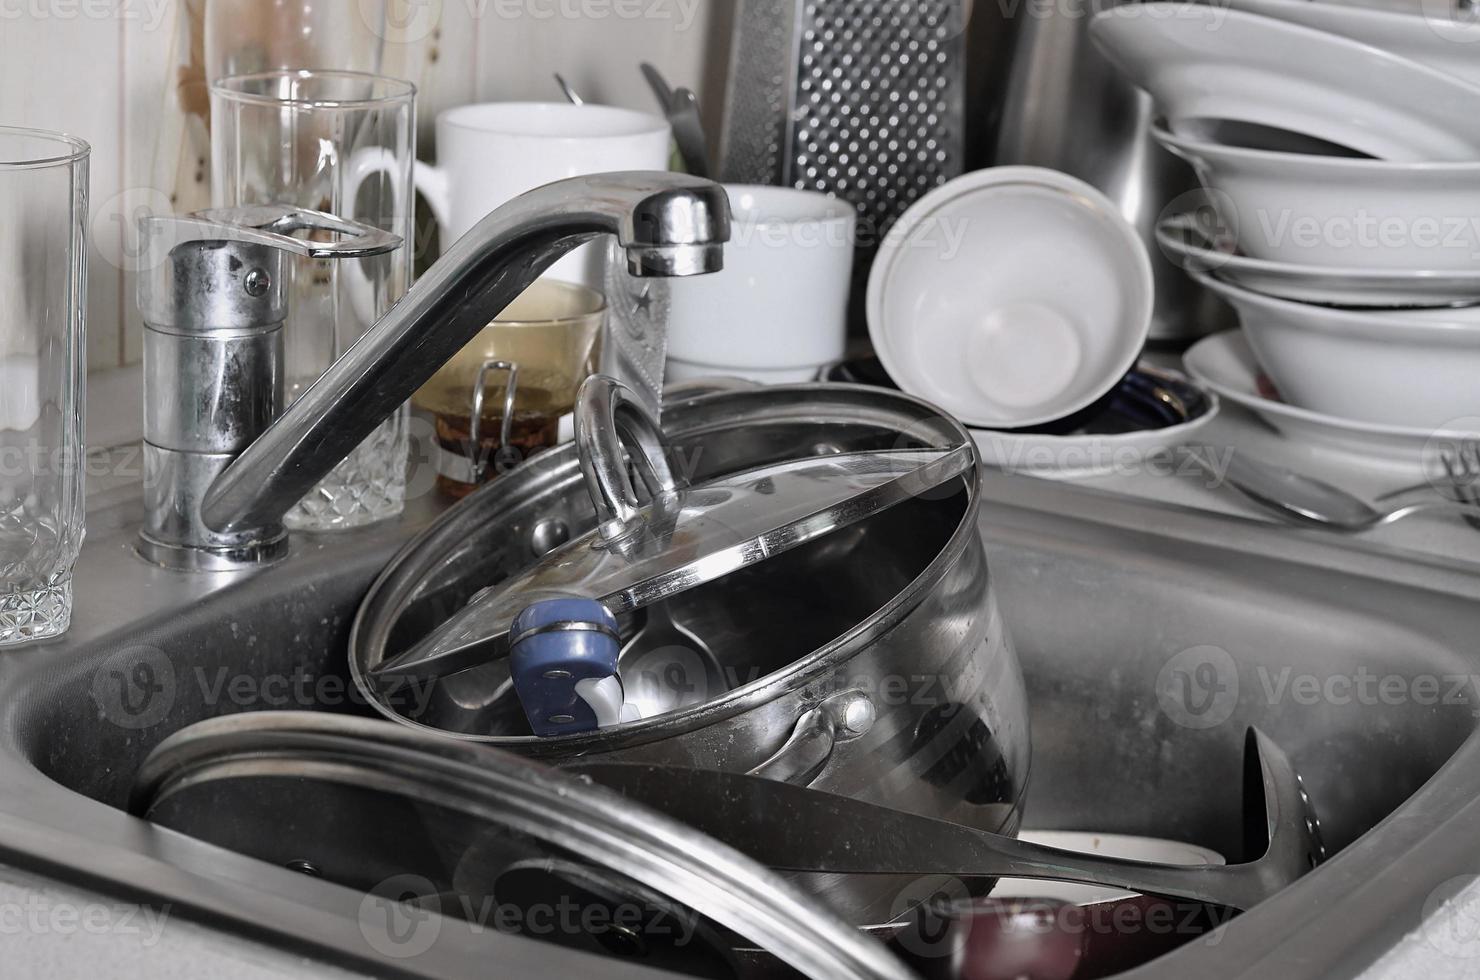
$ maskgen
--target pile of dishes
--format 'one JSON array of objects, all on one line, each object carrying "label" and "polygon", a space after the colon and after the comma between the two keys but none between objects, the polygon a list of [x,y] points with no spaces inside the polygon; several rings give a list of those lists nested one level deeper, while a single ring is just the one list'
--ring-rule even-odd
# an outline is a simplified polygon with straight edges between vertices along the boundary
[{"label": "pile of dishes", "polygon": [[1187,380],[1136,366],[1150,329],[1154,292],[1150,260],[1138,235],[1111,201],[1082,181],[1057,171],[1032,167],[996,167],[959,177],[918,201],[887,236],[871,270],[867,299],[870,335],[882,366],[897,387],[938,405],[970,427],[986,464],[1045,477],[1095,476],[1144,465],[1186,443],[1218,414],[1218,398]]},{"label": "pile of dishes", "polygon": [[1188,369],[1227,399],[1250,407],[1287,434],[1312,438],[1405,468],[1425,464],[1434,444],[1472,439],[1480,426],[1480,206],[1480,70],[1466,41],[1480,41],[1480,24],[1433,23],[1426,17],[1291,0],[1233,0],[1230,7],[1154,2],[1119,7],[1096,16],[1091,33],[1109,58],[1153,97],[1165,123],[1154,130],[1158,141],[1194,166],[1206,193],[1173,204],[1157,235],[1170,256],[1237,309],[1244,332],[1210,337],[1188,353]]}]

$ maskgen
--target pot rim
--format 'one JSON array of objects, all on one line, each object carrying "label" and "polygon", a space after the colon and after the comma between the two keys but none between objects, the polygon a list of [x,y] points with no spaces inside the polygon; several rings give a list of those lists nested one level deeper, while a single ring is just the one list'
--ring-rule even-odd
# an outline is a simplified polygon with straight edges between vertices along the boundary
[{"label": "pot rim", "polygon": [[[906,586],[870,616],[830,642],[780,668],[709,701],[657,717],[597,731],[552,737],[492,735],[448,731],[407,717],[387,703],[365,675],[373,665],[368,644],[376,642],[375,663],[384,656],[383,641],[396,621],[389,603],[375,604],[394,578],[448,523],[448,515],[466,510],[487,493],[471,494],[406,545],[378,575],[356,614],[348,644],[352,679],[371,705],[383,715],[405,725],[463,741],[491,745],[537,757],[600,754],[659,741],[709,727],[780,698],[848,662],[905,618],[965,551],[972,535],[979,535],[982,477],[974,441],[961,423],[928,402],[907,394],[859,385],[810,383],[702,394],[669,407],[664,421],[674,420],[673,436],[691,437],[735,426],[735,415],[711,407],[753,401],[759,396],[792,396],[822,391],[863,393],[878,402],[910,406],[927,413],[950,434],[956,445],[970,445],[975,464],[961,477],[968,500],[956,528],[929,564]],[[579,472],[573,444],[536,458],[546,480],[563,482]],[[526,487],[517,470],[489,487],[515,494]],[[699,415],[691,421],[685,418],[690,411]],[[412,587],[425,580],[424,570]]]}]

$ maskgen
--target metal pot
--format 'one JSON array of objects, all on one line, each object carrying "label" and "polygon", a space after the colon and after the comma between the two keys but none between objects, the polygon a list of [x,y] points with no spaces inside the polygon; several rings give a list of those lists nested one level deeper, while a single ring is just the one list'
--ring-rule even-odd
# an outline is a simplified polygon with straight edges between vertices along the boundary
[{"label": "metal pot", "polygon": [[[669,600],[673,618],[705,639],[738,686],[708,701],[658,717],[583,734],[538,739],[511,717],[492,668],[478,667],[428,683],[399,683],[370,674],[379,664],[409,648],[461,610],[475,594],[523,570],[542,555],[598,525],[575,445],[536,458],[455,506],[402,551],[380,576],[362,605],[351,635],[351,673],[373,706],[394,720],[554,762],[568,760],[645,761],[761,774],[992,831],[1015,832],[1029,768],[1027,707],[1020,670],[995,602],[978,522],[981,488],[977,465],[930,492]],[[970,447],[970,436],[958,423],[926,404],[899,393],[855,386],[815,384],[706,394],[666,406],[663,425],[670,459],[696,483],[774,463],[841,452]]]}]

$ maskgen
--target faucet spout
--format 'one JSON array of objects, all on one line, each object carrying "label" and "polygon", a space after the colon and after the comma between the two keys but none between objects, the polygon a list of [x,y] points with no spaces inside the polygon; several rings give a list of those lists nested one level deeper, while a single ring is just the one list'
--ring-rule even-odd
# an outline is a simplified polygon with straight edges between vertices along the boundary
[{"label": "faucet spout", "polygon": [[496,210],[453,246],[407,294],[214,481],[201,506],[202,520],[223,534],[275,523],[551,265],[575,248],[603,234],[614,234],[626,253],[629,271],[636,276],[676,277],[720,271],[723,245],[731,235],[728,197],[717,183],[684,175],[661,173],[611,173],[560,181],[527,193]]}]

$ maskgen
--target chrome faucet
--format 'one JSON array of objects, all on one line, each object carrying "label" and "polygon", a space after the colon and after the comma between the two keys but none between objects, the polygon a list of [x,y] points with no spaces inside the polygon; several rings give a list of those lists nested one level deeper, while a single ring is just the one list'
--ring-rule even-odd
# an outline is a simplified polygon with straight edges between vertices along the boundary
[{"label": "chrome faucet", "polygon": [[[612,173],[559,181],[525,194],[492,213],[454,245],[410,291],[281,415],[269,404],[271,387],[282,384],[277,356],[259,357],[233,392],[222,392],[222,351],[193,359],[174,355],[146,366],[148,384],[215,392],[210,404],[217,413],[251,412],[271,423],[236,443],[203,446],[202,459],[185,474],[160,467],[145,495],[151,506],[144,533],[146,557],[172,565],[214,568],[260,563],[280,556],[284,515],[538,277],[565,254],[600,235],[615,234],[625,254],[629,273],[641,277],[679,277],[719,271],[730,232],[729,200],[720,185],[707,180],[668,173]],[[199,305],[201,299],[172,279],[151,276],[141,280],[140,299],[147,316],[161,306]],[[220,243],[200,229],[195,239],[176,246],[171,259]],[[368,255],[376,243],[352,238],[346,249]],[[244,279],[231,284],[251,293]],[[243,247],[262,246],[249,237]],[[158,397],[146,390],[146,405]]]}]

